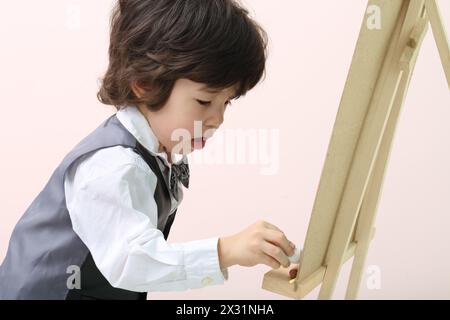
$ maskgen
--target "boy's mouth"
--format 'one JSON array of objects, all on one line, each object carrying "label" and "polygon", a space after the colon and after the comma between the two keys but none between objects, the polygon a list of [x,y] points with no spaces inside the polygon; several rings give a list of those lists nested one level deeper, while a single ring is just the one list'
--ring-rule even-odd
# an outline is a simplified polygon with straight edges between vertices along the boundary
[{"label": "boy's mouth", "polygon": [[204,148],[207,139],[204,137],[198,137],[200,138],[195,138],[191,139],[191,145],[193,149],[200,149]]}]

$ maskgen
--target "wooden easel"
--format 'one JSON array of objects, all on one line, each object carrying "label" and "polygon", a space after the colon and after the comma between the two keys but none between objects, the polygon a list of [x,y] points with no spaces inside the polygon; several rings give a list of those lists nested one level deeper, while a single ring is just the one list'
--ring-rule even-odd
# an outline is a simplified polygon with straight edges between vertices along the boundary
[{"label": "wooden easel", "polygon": [[322,283],[318,299],[331,299],[343,263],[354,257],[345,299],[356,299],[370,242],[374,235],[374,223],[385,171],[397,122],[406,94],[423,38],[426,33],[430,22],[449,87],[450,89],[450,51],[444,27],[441,19],[436,0],[369,0],[366,13],[379,8],[382,27],[377,30],[370,30],[365,16],[340,104],[319,185],[301,257],[301,262],[296,278],[290,281],[288,269],[282,268],[268,272],[264,276],[262,288],[292,298],[301,299]]}]

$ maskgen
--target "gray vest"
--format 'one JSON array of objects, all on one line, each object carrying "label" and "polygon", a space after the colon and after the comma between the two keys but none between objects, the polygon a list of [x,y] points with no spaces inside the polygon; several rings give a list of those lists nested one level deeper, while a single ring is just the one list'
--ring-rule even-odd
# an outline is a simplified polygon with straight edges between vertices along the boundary
[{"label": "gray vest", "polygon": [[[176,214],[176,210],[171,214],[171,200],[168,186],[154,155],[150,154],[120,122],[114,114],[107,119],[96,129],[75,146],[65,157],[55,170],[44,188],[32,202],[13,230],[5,259],[0,267],[0,299],[146,299],[146,293],[130,291],[112,287],[97,268],[94,262],[89,250],[73,230],[66,204],[64,186],[64,176],[71,164],[80,157],[88,153],[104,148],[120,145],[131,148],[143,158],[157,176],[156,192],[152,195],[157,203],[158,213],[158,229],[162,231],[166,240]],[[81,283],[81,289],[74,288],[71,279],[76,271],[73,266],[78,267]]]}]

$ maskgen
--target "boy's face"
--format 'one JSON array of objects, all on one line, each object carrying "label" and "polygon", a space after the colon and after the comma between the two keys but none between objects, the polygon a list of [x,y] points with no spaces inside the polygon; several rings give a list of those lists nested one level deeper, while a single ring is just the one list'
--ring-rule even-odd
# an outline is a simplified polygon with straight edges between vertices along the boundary
[{"label": "boy's face", "polygon": [[[235,94],[235,87],[230,87],[219,91],[213,92],[205,84],[194,82],[188,79],[178,79],[175,84],[170,96],[165,105],[159,111],[149,111],[145,106],[139,105],[138,108],[145,116],[160,143],[159,152],[166,151],[170,162],[172,153],[179,154],[189,154],[195,149],[201,149],[205,146],[206,139],[210,138],[223,122],[226,108],[228,104]],[[140,88],[135,86],[132,90],[139,96]]]}]

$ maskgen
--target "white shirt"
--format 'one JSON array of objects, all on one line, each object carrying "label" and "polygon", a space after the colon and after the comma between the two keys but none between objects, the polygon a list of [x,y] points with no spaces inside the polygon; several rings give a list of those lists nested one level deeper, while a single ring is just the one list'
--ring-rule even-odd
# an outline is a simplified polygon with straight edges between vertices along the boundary
[{"label": "white shirt", "polygon": [[[157,181],[155,174],[144,160],[130,148],[121,146],[114,146],[91,152],[81,157],[67,170],[64,181],[66,202],[74,230],[90,251],[97,267],[113,287],[139,292],[160,291],[178,291],[199,288],[209,285],[222,284],[229,278],[227,269],[220,270],[218,254],[218,237],[170,244],[165,240],[162,232],[157,229],[158,216],[157,205],[153,196]],[[158,155],[157,159],[165,178],[169,178],[171,167],[165,152],[159,153],[159,142],[143,114],[133,105],[117,111],[117,118],[125,127],[151,154]],[[183,198],[181,183],[178,183],[179,202],[171,195],[172,204],[171,213],[177,208]],[[180,160],[173,159],[175,164],[186,159],[184,155]]]}]

